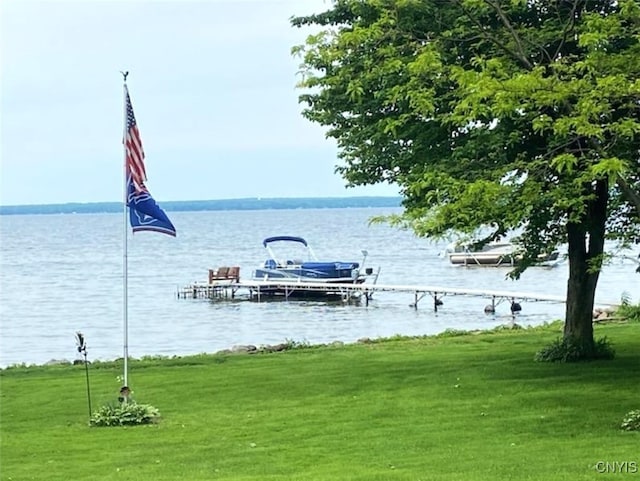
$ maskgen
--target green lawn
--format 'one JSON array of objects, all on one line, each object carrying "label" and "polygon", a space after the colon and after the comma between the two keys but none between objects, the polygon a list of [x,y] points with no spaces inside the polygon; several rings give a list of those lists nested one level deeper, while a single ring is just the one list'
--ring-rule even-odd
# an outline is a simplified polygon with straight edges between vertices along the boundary
[{"label": "green lawn", "polygon": [[[134,480],[371,480],[605,480],[640,479],[628,463],[627,473],[600,474],[595,467],[598,462],[640,463],[640,433],[620,431],[619,425],[626,412],[640,408],[640,323],[596,326],[597,337],[608,336],[617,351],[616,360],[577,364],[533,363],[534,352],[560,334],[559,324],[544,328],[413,339],[392,339],[381,342],[333,347],[311,347],[270,354],[189,357],[180,359],[135,361],[130,364],[130,383],[137,401],[158,407],[163,417],[158,425],[123,428],[89,428],[84,366],[65,366],[12,368],[1,371],[1,424],[0,479],[5,480]],[[122,366],[117,363],[97,363],[89,367],[94,408],[116,398]]]}]

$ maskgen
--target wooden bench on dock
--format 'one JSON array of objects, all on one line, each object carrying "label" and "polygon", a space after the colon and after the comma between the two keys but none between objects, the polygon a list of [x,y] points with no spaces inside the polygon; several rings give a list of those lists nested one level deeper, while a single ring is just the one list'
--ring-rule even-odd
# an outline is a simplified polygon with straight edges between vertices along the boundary
[{"label": "wooden bench on dock", "polygon": [[236,266],[231,267],[223,266],[216,269],[209,269],[209,284],[213,284],[213,281],[220,280],[228,280],[238,282],[240,278],[240,267]]}]

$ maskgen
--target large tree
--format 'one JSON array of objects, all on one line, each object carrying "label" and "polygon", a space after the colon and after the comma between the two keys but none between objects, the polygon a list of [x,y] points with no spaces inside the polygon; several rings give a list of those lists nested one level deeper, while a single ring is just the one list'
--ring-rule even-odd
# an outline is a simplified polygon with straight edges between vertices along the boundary
[{"label": "large tree", "polygon": [[291,19],[293,26],[315,28],[304,44],[293,49],[302,59],[301,100],[306,118],[326,127],[328,136],[336,139],[342,163],[336,168],[350,186],[388,182],[397,183],[403,195],[403,214],[395,220],[414,229],[419,236],[441,237],[453,232],[470,234],[489,229],[484,243],[518,229],[526,254],[524,261],[512,274],[517,277],[542,254],[565,242],[568,247],[569,278],[567,286],[564,340],[588,358],[595,354],[592,318],[595,292],[608,238],[638,244],[640,226],[640,5],[635,0],[335,0],[326,12]]}]

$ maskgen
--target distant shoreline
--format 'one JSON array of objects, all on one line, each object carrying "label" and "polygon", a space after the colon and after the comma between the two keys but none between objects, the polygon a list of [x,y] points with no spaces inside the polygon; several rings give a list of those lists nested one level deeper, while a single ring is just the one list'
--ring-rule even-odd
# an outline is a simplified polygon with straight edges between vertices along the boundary
[{"label": "distant shoreline", "polygon": [[[247,198],[212,200],[174,201],[158,202],[165,211],[200,211],[298,209],[339,208],[401,207],[402,198],[398,196],[391,197],[375,196],[357,196],[359,197],[295,198]],[[122,202],[96,202],[94,203],[76,203],[0,206],[0,215],[62,214],[118,213],[122,211]]]}]

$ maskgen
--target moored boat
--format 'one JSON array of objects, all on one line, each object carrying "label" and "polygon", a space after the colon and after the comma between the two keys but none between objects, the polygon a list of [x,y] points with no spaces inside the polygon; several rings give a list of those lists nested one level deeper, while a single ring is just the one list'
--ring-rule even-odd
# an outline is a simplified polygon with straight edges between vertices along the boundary
[{"label": "moored boat", "polygon": [[[352,261],[322,261],[318,259],[311,247],[304,238],[295,236],[275,236],[264,239],[263,244],[268,253],[268,257],[261,267],[255,269],[252,276],[254,280],[263,280],[277,283],[278,281],[308,283],[316,283],[324,285],[337,284],[359,284],[364,282],[368,277],[373,275],[373,269],[363,267],[368,253],[362,250],[363,258],[362,262]],[[277,243],[297,244],[305,249],[305,259],[293,257],[282,257],[275,252],[272,246]],[[272,291],[273,294],[280,294],[283,290],[275,286]],[[291,287],[285,289],[288,297],[291,293]],[[324,291],[316,291],[321,294]],[[308,293],[308,289],[303,291]]]},{"label": "moored boat", "polygon": [[[446,247],[445,253],[450,263],[454,265],[471,266],[501,267],[504,266],[514,266],[522,260],[523,256],[522,249],[516,244],[509,242],[491,242],[479,248],[473,248],[471,244],[461,243],[453,243]],[[559,256],[558,251],[554,251],[549,254],[544,254],[539,257],[539,265],[544,265],[548,266],[553,265],[558,262]]]}]

